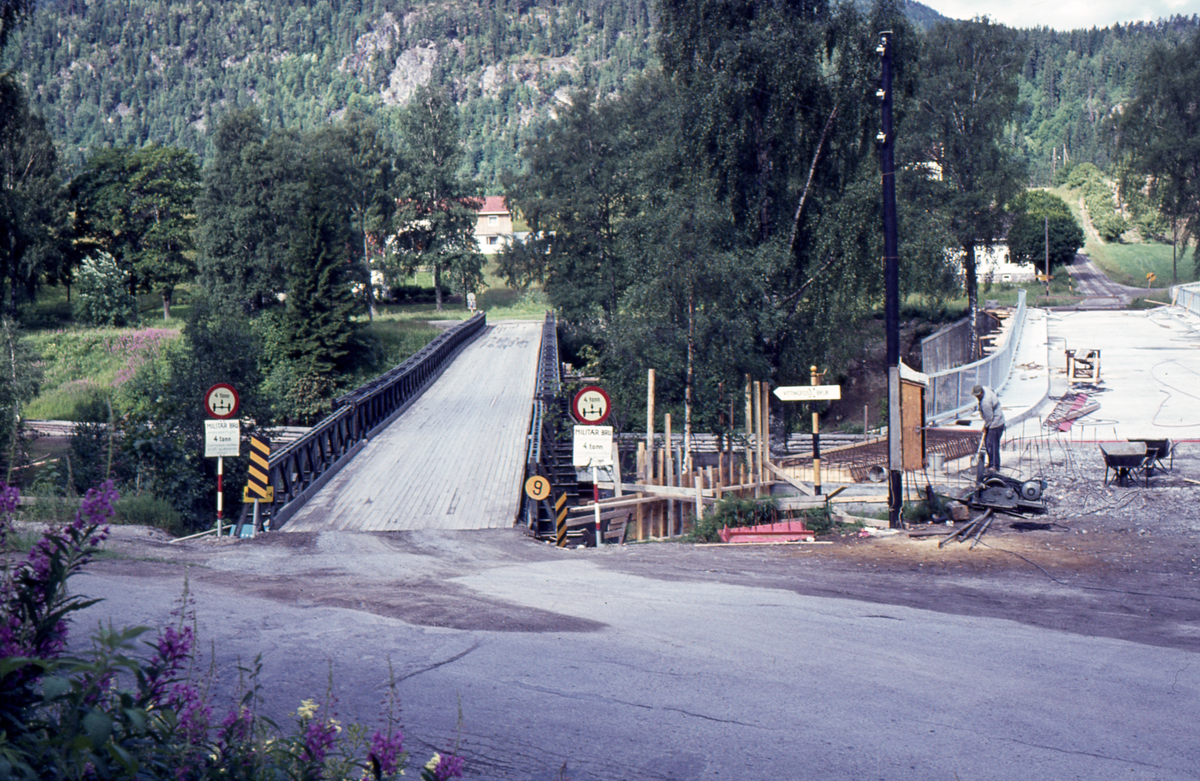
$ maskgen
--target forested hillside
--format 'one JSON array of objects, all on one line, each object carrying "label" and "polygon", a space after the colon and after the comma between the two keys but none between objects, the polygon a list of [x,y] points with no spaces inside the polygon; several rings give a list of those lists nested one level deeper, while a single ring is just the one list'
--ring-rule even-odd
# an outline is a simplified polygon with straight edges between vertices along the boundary
[{"label": "forested hillside", "polygon": [[534,121],[552,112],[558,90],[585,87],[608,93],[650,62],[654,25],[650,0],[563,0],[472,2],[432,2],[385,0],[288,0],[181,4],[156,0],[52,0],[41,5],[19,41],[19,65],[35,108],[46,116],[51,134],[62,144],[66,161],[77,165],[90,147],[108,145],[136,146],[148,141],[186,147],[206,159],[212,151],[210,131],[219,115],[256,104],[269,127],[310,130],[352,107],[367,112],[381,106],[403,104],[418,86],[431,80],[447,83],[463,110],[470,172],[492,183]]},{"label": "forested hillside", "polygon": [[1067,163],[1091,162],[1106,171],[1112,158],[1111,136],[1107,131],[1114,112],[1129,101],[1138,73],[1148,52],[1157,43],[1176,45],[1194,33],[1200,23],[1200,17],[1176,17],[1153,24],[1140,23],[1066,32],[1043,29],[1018,31],[1017,45],[1027,58],[1019,81],[1022,113],[1019,119],[1019,145],[1028,160],[1032,184],[1045,185],[1053,181],[1053,173]]},{"label": "forested hillside", "polygon": [[[573,89],[588,88],[604,95],[613,92],[654,62],[658,21],[652,0],[450,0],[442,3],[417,0],[286,0],[182,4],[156,0],[49,0],[41,5],[19,41],[19,66],[36,110],[43,114],[67,164],[78,167],[91,147],[140,145],[148,141],[188,148],[206,160],[211,152],[210,130],[216,116],[255,104],[271,128],[312,129],[351,108],[367,112],[404,102],[416,87],[430,80],[448,83],[462,110],[467,149],[465,173],[494,189],[519,148]],[[1198,25],[1197,18],[1178,17],[1165,22],[1066,32],[1044,29],[1019,31],[1019,44],[1028,58],[1021,79],[1023,114],[1014,140],[1028,158],[1034,183],[1047,183],[1064,160],[1108,164],[1102,121],[1124,100],[1147,49],[1157,41],[1175,41]],[[921,28],[942,19],[933,9],[910,1],[907,16]]]},{"label": "forested hillside", "polygon": [[[78,167],[92,146],[137,146],[149,141],[188,148],[206,160],[212,152],[210,131],[217,116],[256,104],[270,127],[310,130],[351,108],[364,112],[404,103],[416,87],[429,81],[449,84],[462,111],[467,153],[464,173],[494,187],[524,139],[534,133],[539,121],[554,115],[568,92],[586,87],[600,94],[612,93],[655,61],[654,42],[658,24],[652,0],[323,0],[287,0],[182,4],[158,0],[49,0],[41,4],[19,40],[17,65],[36,110],[43,114],[67,164]],[[921,26],[942,17],[921,3],[909,2],[909,15]]]}]

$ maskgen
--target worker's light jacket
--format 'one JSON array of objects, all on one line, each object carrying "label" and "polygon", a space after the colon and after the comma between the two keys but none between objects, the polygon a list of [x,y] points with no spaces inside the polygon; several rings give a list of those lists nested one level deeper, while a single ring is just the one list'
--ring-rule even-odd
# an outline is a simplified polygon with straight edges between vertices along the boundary
[{"label": "worker's light jacket", "polygon": [[982,396],[978,401],[978,409],[984,423],[984,427],[989,429],[1005,427],[1005,420],[1000,401],[995,391],[988,387],[984,387]]}]

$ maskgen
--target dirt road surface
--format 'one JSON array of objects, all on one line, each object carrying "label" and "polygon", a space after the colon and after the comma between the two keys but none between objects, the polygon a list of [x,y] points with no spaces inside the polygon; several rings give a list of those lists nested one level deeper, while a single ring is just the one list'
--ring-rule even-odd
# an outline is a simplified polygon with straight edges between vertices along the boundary
[{"label": "dirt road surface", "polygon": [[564,551],[526,538],[518,530],[271,534],[253,540],[203,539],[175,544],[154,530],[117,528],[106,555],[75,583],[82,593],[106,598],[82,621],[158,624],[168,621],[187,580],[201,640],[216,663],[219,697],[237,689],[236,667],[261,654],[266,710],[285,721],[301,699],[332,691],[344,718],[372,719],[385,692],[389,663],[398,682],[410,744],[417,752],[454,747],[469,758],[470,778],[522,779],[875,778],[1187,778],[1200,758],[1193,727],[1200,710],[1200,484],[1200,445],[1181,445],[1172,474],[1156,474],[1149,487],[1102,486],[1103,468],[1092,447],[1045,462],[1050,511],[1046,516],[1000,519],[973,551],[958,543],[939,549],[936,537],[827,535],[820,546],[720,547],[671,542]]}]

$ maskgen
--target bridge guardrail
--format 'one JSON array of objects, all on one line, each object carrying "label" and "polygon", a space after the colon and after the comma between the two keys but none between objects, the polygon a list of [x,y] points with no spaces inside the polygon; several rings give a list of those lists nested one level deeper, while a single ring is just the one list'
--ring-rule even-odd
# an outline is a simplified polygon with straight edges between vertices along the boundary
[{"label": "bridge guardrail", "polygon": [[[538,373],[529,433],[527,441],[526,478],[538,473],[554,481],[547,461],[553,454],[557,432],[550,422],[550,414],[554,405],[560,402],[562,381],[558,347],[556,317],[552,311],[546,311],[539,355]],[[524,519],[528,528],[536,534],[539,530],[539,503],[529,499],[522,489],[517,519]],[[540,514],[545,515],[545,507]]]},{"label": "bridge guardrail", "polygon": [[930,422],[958,415],[974,408],[976,402],[971,393],[972,387],[977,384],[992,387],[998,394],[1008,380],[1017,348],[1023,331],[1026,312],[1026,292],[1022,288],[1018,294],[1018,304],[1013,317],[1014,325],[1003,348],[992,354],[972,363],[928,375],[929,387],[926,397],[926,420]]},{"label": "bridge guardrail", "polygon": [[446,330],[415,354],[393,369],[335,400],[335,410],[304,436],[271,455],[268,463],[269,481],[275,492],[275,502],[271,507],[271,528],[278,529],[364,446],[367,440],[392,422],[440,375],[461,347],[480,333],[486,325],[486,315],[480,311],[467,320]]},{"label": "bridge guardrail", "polygon": [[1200,314],[1200,283],[1192,283],[1188,284],[1174,286],[1171,288],[1172,298],[1172,303],[1176,305],[1184,308],[1196,314]]}]

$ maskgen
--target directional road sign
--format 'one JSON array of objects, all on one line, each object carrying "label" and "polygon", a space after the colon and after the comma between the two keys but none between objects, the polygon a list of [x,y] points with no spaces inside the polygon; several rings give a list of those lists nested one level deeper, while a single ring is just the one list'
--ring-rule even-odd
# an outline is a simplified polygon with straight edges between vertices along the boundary
[{"label": "directional road sign", "polygon": [[837,400],[841,398],[840,385],[818,385],[816,386],[788,386],[775,388],[774,394],[782,401],[804,401]]}]

